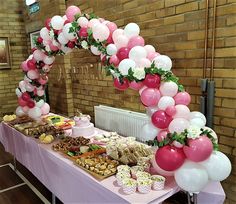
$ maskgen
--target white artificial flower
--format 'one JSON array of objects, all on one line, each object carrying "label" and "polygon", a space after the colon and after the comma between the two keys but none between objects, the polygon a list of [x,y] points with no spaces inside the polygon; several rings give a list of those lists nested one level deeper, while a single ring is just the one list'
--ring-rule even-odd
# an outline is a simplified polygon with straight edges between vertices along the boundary
[{"label": "white artificial flower", "polygon": [[115,72],[114,70],[110,70],[110,72],[113,76],[115,78],[119,78],[120,76],[120,74]]},{"label": "white artificial flower", "polygon": [[200,127],[196,126],[190,126],[187,131],[188,131],[187,138],[192,139],[194,139],[199,138],[202,131],[201,132]]},{"label": "white artificial flower", "polygon": [[53,39],[54,39],[54,31],[52,30],[50,30],[49,33],[50,38]]},{"label": "white artificial flower", "polygon": [[45,49],[48,53],[49,52],[51,51],[50,47],[51,46],[47,45],[46,44]]},{"label": "white artificial flower", "polygon": [[82,48],[84,49],[88,49],[88,44],[84,39],[81,43]]},{"label": "white artificial flower", "polygon": [[145,78],[145,72],[143,68],[136,68],[132,69],[134,73],[133,74],[133,75],[136,79],[141,80]]}]

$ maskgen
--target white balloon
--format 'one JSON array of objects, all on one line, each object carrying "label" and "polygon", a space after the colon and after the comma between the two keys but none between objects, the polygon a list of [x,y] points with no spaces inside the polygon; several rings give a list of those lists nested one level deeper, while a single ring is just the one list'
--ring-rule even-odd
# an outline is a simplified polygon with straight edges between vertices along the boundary
[{"label": "white balloon", "polygon": [[205,124],[206,122],[206,118],[202,113],[197,111],[192,111],[194,112],[190,112],[189,116],[189,120],[193,119],[194,118],[201,118],[204,122]]},{"label": "white balloon", "polygon": [[197,163],[186,160],[184,164],[178,169],[176,170],[174,174],[175,180],[178,186],[182,188],[182,189],[191,193],[195,193],[199,192],[207,185],[208,181],[208,176],[207,172],[204,167]]},{"label": "white balloon", "polygon": [[36,101],[36,106],[40,108],[45,104],[43,103],[45,103],[43,99],[40,99],[37,103]]},{"label": "white balloon", "polygon": [[58,36],[58,40],[60,43],[61,44],[65,45],[66,44],[70,41],[66,38],[65,37],[62,31]]},{"label": "white balloon", "polygon": [[19,82],[19,87],[20,89],[25,88],[26,82],[23,80]]},{"label": "white balloon", "polygon": [[160,55],[156,57],[153,59],[153,61],[156,67],[161,69],[167,71],[171,70],[172,65],[172,61],[171,60],[168,56],[164,55]]},{"label": "white balloon", "polygon": [[138,134],[138,138],[140,141],[144,141],[153,140],[157,135],[160,130],[154,126],[153,125],[150,121],[149,123],[144,124],[141,129],[139,136]]},{"label": "white balloon", "polygon": [[45,115],[49,113],[50,111],[50,107],[48,103],[44,103],[44,104],[41,108],[42,114]]},{"label": "white balloon", "polygon": [[122,75],[128,75],[128,71],[131,67],[131,69],[135,68],[136,65],[134,61],[130,59],[123,59],[119,64],[118,68]]},{"label": "white balloon", "polygon": [[16,88],[15,92],[17,96],[17,97],[21,97],[22,96],[22,92],[18,89],[20,88]]},{"label": "white balloon", "polygon": [[61,48],[62,51],[66,54],[70,53],[74,50],[66,46],[62,45]]},{"label": "white balloon", "polygon": [[56,15],[57,16],[52,17],[51,22],[51,26],[52,24],[53,29],[57,30],[61,30],[63,27],[64,23],[64,19],[60,16]]},{"label": "white balloon", "polygon": [[231,163],[227,156],[221,152],[217,151],[214,151],[209,158],[204,161],[199,163],[200,164],[205,167],[208,174],[209,178],[210,179],[214,181],[222,181],[227,178],[230,174],[232,168]]},{"label": "white balloon", "polygon": [[17,116],[21,116],[25,115],[25,114],[21,106],[18,106],[16,110],[16,114]]},{"label": "white balloon", "polygon": [[144,47],[140,46],[136,46],[132,48],[129,53],[129,58],[135,61],[137,61],[141,59],[142,58],[146,58],[147,54],[146,49],[145,51]]},{"label": "white balloon", "polygon": [[43,27],[40,31],[40,35],[43,39],[44,40],[50,40],[49,32],[47,28],[45,27]]},{"label": "white balloon", "polygon": [[29,56],[27,60],[29,60],[33,59],[33,54],[29,55]]},{"label": "white balloon", "polygon": [[124,31],[123,29],[116,29],[112,34],[112,38],[114,42],[115,42],[120,35],[123,35]]},{"label": "white balloon", "polygon": [[176,95],[178,91],[178,87],[177,84],[171,81],[167,81],[169,82],[162,82],[160,86],[160,91],[163,96],[170,96],[172,97]]},{"label": "white balloon", "polygon": [[190,125],[189,121],[184,118],[176,118],[172,120],[171,123],[170,123],[168,128],[171,133],[175,132],[180,133],[182,132],[190,126]]},{"label": "white balloon", "polygon": [[126,25],[124,29],[124,35],[125,35],[130,38],[136,36],[138,36],[140,32],[140,30],[139,26],[135,23],[130,23]]},{"label": "white balloon", "polygon": [[28,82],[26,81],[31,82],[32,82],[31,78],[30,80],[25,74],[24,79],[24,81]]},{"label": "white balloon", "polygon": [[100,55],[101,54],[101,50],[100,52],[97,47],[93,46],[90,47],[91,52],[95,55]]},{"label": "white balloon", "polygon": [[35,87],[29,83],[26,83],[25,86],[26,91],[31,92],[35,89]]},{"label": "white balloon", "polygon": [[78,23],[80,27],[87,27],[88,23],[88,19],[85,17],[79,17],[77,21],[77,23]]},{"label": "white balloon", "polygon": [[191,125],[196,126],[202,128],[206,125],[204,122],[205,121],[201,118],[192,118],[194,119],[190,119],[189,121]]},{"label": "white balloon", "polygon": [[99,23],[100,24],[96,24],[92,26],[93,36],[96,41],[100,41],[101,42],[108,39],[109,35],[110,35],[110,31],[106,25]]},{"label": "white balloon", "polygon": [[116,54],[117,52],[117,46],[116,48],[115,44],[109,44],[106,48],[107,54],[111,56]]},{"label": "white balloon", "polygon": [[75,39],[76,35],[75,32],[70,32],[70,27],[71,29],[72,25],[71,23],[66,23],[68,24],[64,25],[63,30],[62,29],[63,34],[65,37],[66,38],[70,40],[71,40]]},{"label": "white balloon", "polygon": [[162,96],[159,101],[158,104],[158,106],[160,110],[164,110],[169,106],[174,106],[175,105],[175,101],[172,97],[168,96]]},{"label": "white balloon", "polygon": [[29,117],[33,118],[34,119],[38,119],[42,114],[41,109],[39,107],[35,106],[34,108],[29,109],[28,113]]},{"label": "white balloon", "polygon": [[91,28],[95,25],[98,24],[100,24],[100,21],[97,19],[94,18],[92,19],[88,22],[88,27]]},{"label": "white balloon", "polygon": [[210,128],[205,126],[205,127],[202,128],[205,130],[211,131],[211,133],[210,133],[214,138],[216,143],[218,143],[218,139],[217,135],[214,130],[213,130]]},{"label": "white balloon", "polygon": [[50,56],[45,56],[44,61],[45,64],[49,65],[53,63],[55,59],[55,57],[54,56],[48,57]]},{"label": "white balloon", "polygon": [[155,50],[154,46],[150,45],[145,45],[144,47],[145,51],[146,49],[147,55],[152,52],[155,52]]},{"label": "white balloon", "polygon": [[190,112],[189,108],[185,105],[180,104],[175,106],[176,110],[176,114],[172,116],[174,117],[172,118],[183,118],[188,119]]},{"label": "white balloon", "polygon": [[156,106],[155,107],[149,106],[150,107],[146,107],[146,112],[147,116],[151,117],[153,114],[154,113],[160,109]]},{"label": "white balloon", "polygon": [[29,70],[27,73],[28,78],[32,79],[33,80],[38,78],[39,77],[39,73],[34,70]]}]

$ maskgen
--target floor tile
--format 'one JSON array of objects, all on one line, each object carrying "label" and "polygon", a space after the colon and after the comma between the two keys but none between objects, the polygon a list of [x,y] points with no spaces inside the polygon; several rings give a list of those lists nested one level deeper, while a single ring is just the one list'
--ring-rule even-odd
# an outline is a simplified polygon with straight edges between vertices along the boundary
[{"label": "floor tile", "polygon": [[4,166],[0,168],[0,190],[1,190],[14,186],[18,184],[23,183],[23,180],[14,172],[15,171],[11,169],[10,166],[6,165],[8,166]]}]

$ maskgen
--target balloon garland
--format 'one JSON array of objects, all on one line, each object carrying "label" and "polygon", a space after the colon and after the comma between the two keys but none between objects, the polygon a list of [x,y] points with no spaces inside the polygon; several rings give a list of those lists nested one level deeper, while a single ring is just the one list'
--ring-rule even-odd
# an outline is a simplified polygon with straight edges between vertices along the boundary
[{"label": "balloon garland", "polygon": [[145,45],[145,41],[140,35],[140,29],[138,25],[134,23],[130,23],[123,29],[118,29],[115,23],[99,18],[94,15],[82,14],[79,8],[75,6],[69,6],[66,11],[66,15],[62,17],[57,15],[51,18],[46,20],[45,25],[40,31],[40,36],[35,40],[36,46],[26,61],[22,62],[21,67],[25,75],[24,80],[19,82],[19,86],[16,90],[19,105],[16,110],[16,114],[19,116],[26,114],[38,121],[41,116],[49,113],[50,109],[49,105],[44,101],[44,92],[48,79],[48,74],[54,62],[56,55],[64,55],[69,53],[75,48],[89,49],[95,55],[99,55],[108,75],[112,75],[114,79],[114,86],[120,90],[125,90],[129,88],[139,91],[141,101],[147,110],[147,114],[150,118],[150,122],[143,126],[139,139],[148,143],[159,147],[152,162],[157,172],[163,175],[169,176],[174,175],[177,183],[182,189],[191,192],[198,192],[205,187],[209,180],[220,181],[228,177],[231,171],[231,164],[228,158],[222,153],[218,151],[217,138],[215,132],[206,126],[206,119],[204,115],[195,111],[191,112],[187,106],[191,103],[191,97],[178,82],[178,78],[171,72],[172,62],[168,56],[159,54],[152,45]]}]

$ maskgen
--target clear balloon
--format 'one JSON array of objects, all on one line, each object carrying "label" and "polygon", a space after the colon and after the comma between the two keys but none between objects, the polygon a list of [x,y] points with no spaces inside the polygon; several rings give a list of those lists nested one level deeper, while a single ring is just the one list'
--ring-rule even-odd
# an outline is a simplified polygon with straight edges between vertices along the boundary
[{"label": "clear balloon", "polygon": [[177,170],[176,170],[174,175],[177,185],[184,190],[189,192],[192,193],[197,193],[201,191],[208,183],[208,176],[207,172],[204,167],[197,163],[186,160],[184,164]]},{"label": "clear balloon", "polygon": [[205,168],[208,174],[209,178],[210,179],[214,181],[222,181],[227,178],[230,174],[232,168],[231,163],[227,156],[221,152],[217,151],[214,151],[208,159],[204,161],[199,163],[200,164]]},{"label": "clear balloon", "polygon": [[40,99],[37,103],[36,101],[36,106],[40,108],[45,104],[43,103],[45,103],[43,99]]}]

